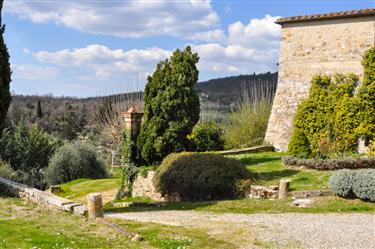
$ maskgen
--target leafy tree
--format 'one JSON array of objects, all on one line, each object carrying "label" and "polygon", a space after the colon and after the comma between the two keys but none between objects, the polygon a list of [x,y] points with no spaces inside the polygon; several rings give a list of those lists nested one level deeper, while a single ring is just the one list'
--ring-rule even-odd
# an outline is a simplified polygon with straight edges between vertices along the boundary
[{"label": "leafy tree", "polygon": [[4,1],[0,0],[0,129],[4,128],[4,124],[11,99],[10,91],[11,73],[8,50],[4,42],[3,33],[4,35],[5,27],[2,23],[2,18],[1,13]]},{"label": "leafy tree", "polygon": [[76,138],[77,134],[80,130],[79,119],[73,107],[68,103],[66,103],[63,111],[60,113],[55,117],[54,128],[63,139],[72,140]]},{"label": "leafy tree", "polygon": [[43,116],[42,108],[41,103],[40,99],[39,101],[38,99],[37,106],[37,116],[38,118],[42,118]]},{"label": "leafy tree", "polygon": [[44,170],[48,165],[49,160],[58,146],[58,142],[46,133],[39,127],[34,124],[29,130],[22,119],[16,128],[17,129],[5,129],[0,137],[0,157],[9,163],[11,167],[20,177],[20,181],[28,185],[40,188],[44,188],[43,173]]},{"label": "leafy tree", "polygon": [[198,77],[199,72],[196,66],[199,60],[198,54],[192,52],[190,46],[187,46],[184,51],[176,50],[170,58],[163,61],[158,64],[153,75],[148,77],[144,98],[145,104],[144,108],[145,118],[138,141],[138,146],[141,150],[141,155],[146,162],[153,164],[160,162],[164,157],[172,152],[186,151],[189,146],[189,141],[187,137],[191,133],[194,126],[199,119],[199,98],[194,90]]}]

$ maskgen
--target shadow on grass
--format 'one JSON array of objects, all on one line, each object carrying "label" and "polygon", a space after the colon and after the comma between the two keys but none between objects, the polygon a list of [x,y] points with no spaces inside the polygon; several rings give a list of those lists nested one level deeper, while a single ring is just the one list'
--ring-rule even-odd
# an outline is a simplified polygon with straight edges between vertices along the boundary
[{"label": "shadow on grass", "polygon": [[274,156],[276,157],[248,157],[239,159],[242,164],[246,166],[251,166],[264,163],[270,162],[277,161],[281,160],[281,157],[280,157]]},{"label": "shadow on grass", "polygon": [[289,177],[297,174],[300,172],[297,170],[289,169],[284,169],[284,170],[265,172],[258,172],[257,174],[258,180],[263,180],[268,181]]},{"label": "shadow on grass", "polygon": [[109,212],[113,213],[132,212],[156,211],[177,210],[193,210],[195,209],[207,207],[213,205],[217,203],[217,201],[201,201],[199,202],[163,202],[151,203],[141,202],[133,203],[129,206],[125,207],[116,207],[112,205],[114,204],[108,204],[104,206],[104,210],[106,213]]}]

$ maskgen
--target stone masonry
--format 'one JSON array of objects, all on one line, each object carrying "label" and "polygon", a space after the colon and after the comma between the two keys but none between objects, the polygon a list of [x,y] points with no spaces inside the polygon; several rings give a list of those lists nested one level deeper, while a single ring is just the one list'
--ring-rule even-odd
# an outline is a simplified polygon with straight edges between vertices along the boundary
[{"label": "stone masonry", "polygon": [[273,145],[278,150],[286,151],[292,132],[292,128],[293,118],[299,103],[307,97],[312,77],[317,74],[353,73],[361,77],[363,72],[361,64],[361,59],[364,52],[375,45],[375,9],[360,10],[317,15],[301,16],[278,19],[276,23],[282,26],[279,65],[278,86],[275,97],[266,135],[266,140]]}]

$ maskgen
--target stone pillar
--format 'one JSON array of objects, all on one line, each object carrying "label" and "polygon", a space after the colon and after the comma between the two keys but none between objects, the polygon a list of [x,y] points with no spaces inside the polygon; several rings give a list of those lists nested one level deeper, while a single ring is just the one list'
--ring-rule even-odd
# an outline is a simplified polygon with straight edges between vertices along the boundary
[{"label": "stone pillar", "polygon": [[369,140],[362,137],[360,139],[359,137],[358,143],[358,147],[357,152],[361,154],[368,154],[370,149],[369,146]]},{"label": "stone pillar", "polygon": [[135,107],[136,106],[131,106],[128,111],[123,113],[123,116],[125,121],[126,129],[128,129],[129,130],[132,137],[132,139],[136,139],[138,137],[140,130],[142,122],[143,113],[138,112]]},{"label": "stone pillar", "polygon": [[285,199],[287,195],[287,193],[289,189],[290,180],[280,180],[279,189],[279,199]]},{"label": "stone pillar", "polygon": [[94,218],[92,219],[98,218],[102,218],[103,216],[102,197],[103,196],[99,193],[91,193],[87,195],[87,199],[88,217],[90,218]]}]

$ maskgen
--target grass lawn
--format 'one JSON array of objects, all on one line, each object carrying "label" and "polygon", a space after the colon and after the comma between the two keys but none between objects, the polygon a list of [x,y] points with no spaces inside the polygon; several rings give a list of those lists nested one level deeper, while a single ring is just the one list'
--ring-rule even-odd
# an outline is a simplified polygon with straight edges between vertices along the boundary
[{"label": "grass lawn", "polygon": [[258,173],[258,180],[256,184],[263,185],[279,185],[280,179],[291,179],[291,184],[290,186],[292,191],[311,190],[321,189],[320,190],[328,189],[327,183],[329,178],[333,173],[333,171],[320,171],[308,169],[295,169],[285,167],[281,161],[281,157],[285,155],[284,153],[270,152],[265,153],[258,153],[233,156],[241,161],[248,169]]},{"label": "grass lawn", "polygon": [[20,199],[0,197],[0,248],[8,249],[19,248],[38,248],[42,249],[59,248],[169,248],[234,248],[234,246],[223,241],[218,240],[209,236],[203,231],[196,229],[174,227],[162,225],[122,221],[116,223],[130,231],[140,233],[145,240],[140,242],[133,242],[121,235],[116,234],[112,229],[95,221],[88,220],[65,213],[45,210],[31,205],[24,204]]},{"label": "grass lawn", "polygon": [[[247,213],[267,213],[300,212],[316,213],[325,212],[375,212],[375,203],[364,202],[360,200],[350,200],[337,197],[321,198],[317,198],[314,206],[310,208],[298,208],[290,205],[291,200],[284,201],[276,200],[253,200],[249,199],[186,203],[168,203],[161,207],[115,207],[110,203],[113,199],[115,195],[120,182],[120,172],[118,168],[113,178],[95,180],[85,179],[80,179],[61,185],[64,192],[58,195],[77,201],[85,202],[86,195],[91,192],[102,192],[106,211],[122,212],[127,211],[160,210],[193,210],[218,212]],[[267,152],[265,153],[260,153],[240,155],[234,157],[241,161],[244,166],[258,174],[257,185],[278,185],[280,179],[291,179],[291,191],[323,189],[327,189],[328,177],[334,173],[331,171],[321,171],[306,169],[298,169],[286,168],[281,161],[281,157],[285,154],[274,152]],[[148,203],[152,201],[145,198],[128,198],[120,201],[125,202],[141,202]]]},{"label": "grass lawn", "polygon": [[86,195],[93,192],[101,192],[103,195],[103,201],[104,203],[112,201],[117,192],[120,185],[121,179],[121,168],[115,168],[112,178],[98,179],[79,179],[60,185],[63,191],[56,194],[60,196],[77,202],[86,203]]}]

